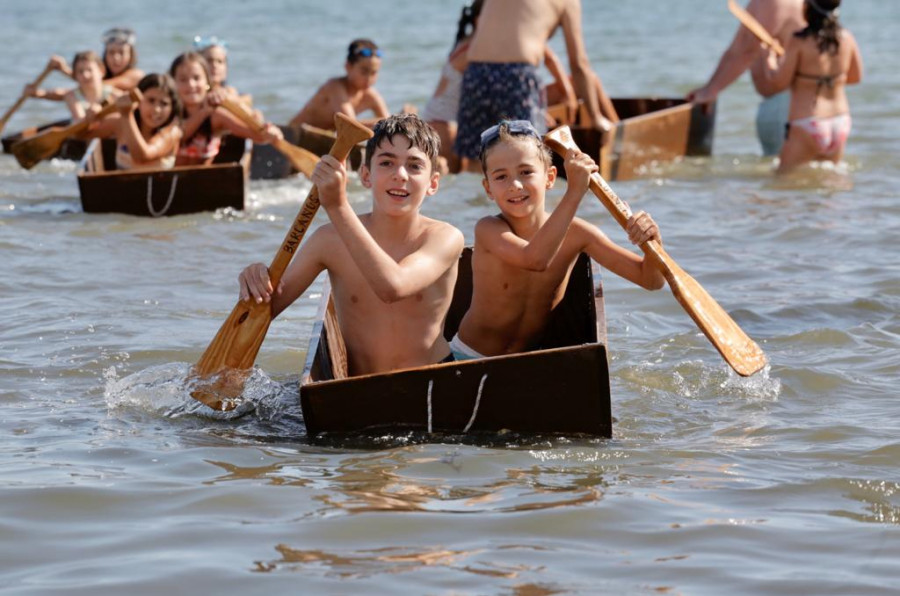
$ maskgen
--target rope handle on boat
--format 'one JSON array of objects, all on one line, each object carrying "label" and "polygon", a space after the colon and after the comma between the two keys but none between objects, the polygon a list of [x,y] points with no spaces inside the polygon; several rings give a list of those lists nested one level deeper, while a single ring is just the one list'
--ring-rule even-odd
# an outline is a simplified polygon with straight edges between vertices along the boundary
[{"label": "rope handle on boat", "polygon": [[178,174],[173,174],[170,190],[167,200],[163,208],[158,211],[154,209],[153,204],[152,192],[153,184],[153,176],[149,175],[147,178],[147,205],[148,211],[152,217],[159,217],[165,214],[171,206],[177,186]]},{"label": "rope handle on boat", "polygon": [[[477,416],[484,385],[489,374],[484,373],[480,381],[472,414],[467,424],[463,429],[463,433],[468,433],[474,422]],[[430,435],[433,431],[432,416],[432,398],[433,380],[429,380],[427,395],[427,431]]]}]

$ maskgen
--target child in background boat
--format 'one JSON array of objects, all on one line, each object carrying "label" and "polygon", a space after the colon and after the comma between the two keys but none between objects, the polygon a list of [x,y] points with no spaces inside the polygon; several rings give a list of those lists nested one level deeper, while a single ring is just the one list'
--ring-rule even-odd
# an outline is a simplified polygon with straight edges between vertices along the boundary
[{"label": "child in background boat", "polygon": [[[104,84],[125,91],[133,89],[145,74],[136,67],[137,55],[135,47],[136,37],[132,29],[120,28],[113,28],[103,34],[104,51],[102,61]],[[39,89],[32,84],[27,84],[24,91],[27,96],[55,101],[65,101],[68,90],[63,88],[49,89]],[[48,62],[49,66],[59,71],[68,77],[75,79],[75,60],[70,68],[64,57],[53,55]]]},{"label": "child in background boat", "polygon": [[348,201],[346,166],[326,154],[311,176],[331,223],[321,226],[302,244],[277,289],[271,286],[266,265],[259,263],[249,266],[239,275],[240,299],[270,302],[274,317],[296,300],[312,283],[321,271],[329,272],[337,316],[348,351],[349,373],[355,375],[420,366],[442,361],[450,357],[450,349],[441,332],[451,300],[464,239],[461,232],[449,224],[422,216],[419,210],[425,198],[438,192],[439,175],[436,171],[440,140],[435,132],[415,114],[399,114],[378,122],[365,150],[366,160],[359,173],[362,184],[372,192],[372,212],[357,216]]},{"label": "child in background boat", "polygon": [[[72,61],[72,67],[68,71],[79,86],[74,89],[68,90],[59,89],[53,90],[39,89],[32,84],[26,85],[25,92],[32,97],[54,100],[58,98],[65,101],[74,122],[82,120],[89,114],[96,113],[107,100],[114,99],[120,94],[118,90],[104,82],[105,67],[101,59],[95,52],[88,50],[76,54]],[[53,64],[55,57],[50,60]]]},{"label": "child in background boat", "polygon": [[335,112],[340,112],[352,118],[359,119],[358,114],[370,110],[376,114],[373,120],[359,120],[369,126],[373,126],[377,121],[390,115],[388,109],[381,95],[374,87],[380,67],[382,53],[375,43],[367,39],[357,39],[350,44],[345,65],[346,76],[332,78],[319,88],[315,94],[291,120],[288,126],[295,127],[305,124],[328,130],[334,129],[333,120]]},{"label": "child in background boat", "polygon": [[144,76],[144,72],[137,68],[136,36],[133,30],[126,28],[114,28],[107,31],[103,34],[104,51],[103,58],[106,69],[105,83],[125,91],[133,89]]},{"label": "child in background boat", "polygon": [[[565,194],[551,214],[545,211],[545,193],[556,181],[556,169],[551,164],[551,154],[529,121],[504,121],[482,133],[480,158],[484,174],[483,185],[488,195],[499,206],[500,214],[481,219],[476,225],[473,259],[473,293],[471,305],[461,322],[458,334],[451,340],[451,347],[457,360],[522,352],[539,347],[550,313],[563,297],[570,273],[579,253],[585,252],[600,265],[646,289],[654,290],[663,287],[664,279],[654,263],[612,242],[595,226],[574,216],[577,208],[588,189],[591,174],[597,171],[597,165],[584,153],[570,150],[564,159],[568,183]],[[627,229],[630,240],[636,244],[660,238],[658,227],[648,214],[639,211],[628,220]]]},{"label": "child in background boat", "polygon": [[103,82],[103,77],[105,69],[98,55],[92,51],[84,51],[75,55],[72,62],[73,77],[78,84],[78,87],[67,92],[64,98],[72,116],[73,122],[78,122],[99,111],[104,103],[117,97],[121,92]]},{"label": "child in background boat", "polygon": [[141,93],[140,102],[134,102],[128,94],[117,99],[117,106],[121,117],[112,121],[115,127],[116,147],[116,167],[121,170],[157,168],[170,168],[174,166],[176,153],[183,133],[176,119],[180,106],[174,82],[168,74],[147,74],[138,84],[137,88]]},{"label": "child in background boat", "polygon": [[776,93],[790,87],[791,92],[788,122],[785,132],[785,140],[780,153],[779,174],[816,159],[840,162],[851,128],[849,105],[845,91],[846,85],[861,82],[863,66],[859,50],[852,33],[840,26],[838,19],[839,0],[806,0],[804,10],[807,26],[796,32],[788,41],[780,64],[774,51],[770,51],[753,66],[755,73],[760,75],[765,92]]},{"label": "child in background boat", "polygon": [[212,89],[208,65],[201,54],[194,52],[187,52],[177,57],[171,65],[169,73],[173,77],[182,107],[181,112],[183,135],[176,159],[176,165],[198,165],[211,163],[219,151],[223,134],[229,133],[264,144],[283,138],[281,131],[277,126],[267,122],[263,133],[252,130],[236,117],[223,109],[218,107],[227,94],[221,89]]}]

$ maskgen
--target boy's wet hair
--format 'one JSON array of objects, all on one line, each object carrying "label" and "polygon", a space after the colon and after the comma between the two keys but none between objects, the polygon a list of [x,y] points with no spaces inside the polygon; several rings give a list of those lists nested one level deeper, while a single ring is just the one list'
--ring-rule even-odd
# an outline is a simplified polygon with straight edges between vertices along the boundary
[{"label": "boy's wet hair", "polygon": [[[546,170],[552,165],[552,154],[550,148],[545,144],[537,131],[528,123],[528,129],[516,126],[521,121],[508,121],[504,120],[482,134],[482,142],[479,156],[484,176],[487,177],[487,157],[491,149],[501,143],[516,142],[533,143],[538,150],[538,154]],[[496,134],[489,134],[487,139],[485,136],[496,127]]]},{"label": "boy's wet hair", "polygon": [[[158,88],[169,97],[172,103],[172,108],[171,113],[168,119],[154,131],[155,132],[169,125],[176,117],[180,117],[182,111],[181,102],[176,89],[174,80],[170,75],[163,73],[151,73],[144,76],[137,84],[137,89],[143,93],[150,89]],[[135,117],[139,127],[141,123],[139,110],[136,110]]]},{"label": "boy's wet hair", "polygon": [[418,116],[414,114],[396,114],[382,120],[377,123],[374,128],[374,135],[367,141],[365,155],[365,166],[370,170],[372,158],[376,150],[385,139],[391,139],[395,136],[401,136],[409,140],[410,146],[422,150],[428,157],[432,167],[432,172],[437,171],[438,167],[438,158],[441,144],[439,135],[433,128]]},{"label": "boy's wet hair", "polygon": [[86,61],[91,61],[97,64],[100,68],[101,72],[105,75],[108,69],[106,67],[103,61],[96,52],[90,50],[75,53],[72,62],[72,67],[73,71],[77,67],[78,63]]},{"label": "boy's wet hair", "polygon": [[381,57],[381,51],[375,43],[371,39],[360,38],[352,41],[348,47],[347,62],[352,65],[364,58],[377,57]]}]

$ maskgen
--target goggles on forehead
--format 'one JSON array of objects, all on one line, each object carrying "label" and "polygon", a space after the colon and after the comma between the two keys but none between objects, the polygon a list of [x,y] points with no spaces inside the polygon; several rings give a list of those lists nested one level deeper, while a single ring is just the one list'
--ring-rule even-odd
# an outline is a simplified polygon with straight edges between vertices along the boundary
[{"label": "goggles on forehead", "polygon": [[482,149],[494,142],[500,135],[500,131],[501,127],[505,126],[508,132],[513,135],[522,135],[531,136],[541,141],[541,137],[529,120],[504,120],[499,123],[483,131],[480,138]]},{"label": "goggles on forehead", "polygon": [[383,55],[381,49],[374,49],[367,47],[363,47],[353,50],[351,53],[352,56],[359,56],[368,58],[373,56],[380,57]]},{"label": "goggles on forehead", "polygon": [[202,36],[198,35],[193,38],[193,47],[198,50],[204,50],[211,47],[217,46],[227,50],[228,45],[226,41],[218,38],[217,36]]},{"label": "goggles on forehead", "polygon": [[136,42],[136,36],[133,30],[126,28],[112,28],[103,33],[102,39],[105,46],[111,43],[122,43],[134,46]]}]

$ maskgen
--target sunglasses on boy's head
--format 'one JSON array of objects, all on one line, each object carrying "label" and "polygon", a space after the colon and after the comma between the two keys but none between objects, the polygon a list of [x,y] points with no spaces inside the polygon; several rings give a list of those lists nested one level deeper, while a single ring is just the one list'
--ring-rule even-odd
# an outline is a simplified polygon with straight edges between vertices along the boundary
[{"label": "sunglasses on boy's head", "polygon": [[374,56],[378,57],[382,57],[382,51],[379,49],[374,49],[365,47],[354,50],[352,53],[353,56],[359,56],[367,58]]},{"label": "sunglasses on boy's head", "polygon": [[529,120],[517,120],[509,121],[505,120],[487,129],[481,133],[481,147],[483,148],[495,141],[500,135],[500,130],[502,126],[506,126],[507,131],[511,134],[516,135],[526,135],[534,137],[541,141],[541,137]]}]

